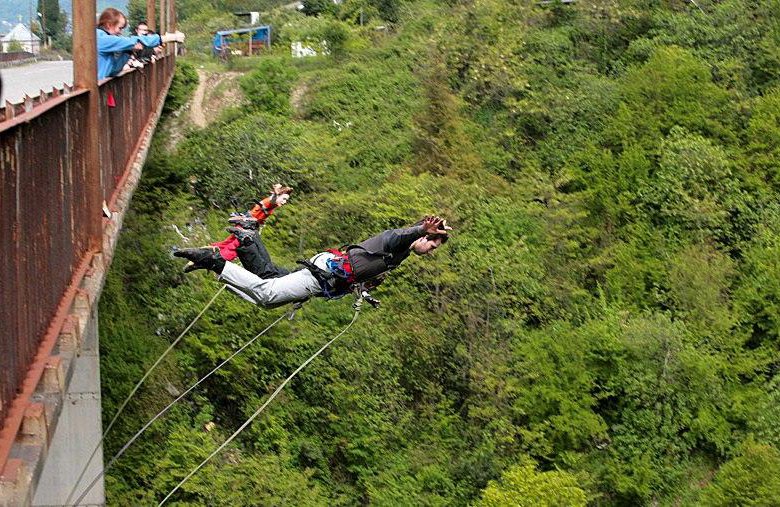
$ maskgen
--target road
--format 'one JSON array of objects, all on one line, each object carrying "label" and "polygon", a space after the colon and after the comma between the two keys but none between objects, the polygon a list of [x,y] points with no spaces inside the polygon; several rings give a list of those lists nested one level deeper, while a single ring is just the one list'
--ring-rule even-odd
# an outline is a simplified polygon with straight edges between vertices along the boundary
[{"label": "road", "polygon": [[63,83],[73,84],[73,61],[46,61],[27,65],[0,69],[0,77],[2,77],[2,94],[0,98],[0,104],[4,105],[6,100],[16,103],[21,101],[25,93],[31,96],[36,96],[40,94],[40,90],[49,91],[55,86],[61,87]]}]

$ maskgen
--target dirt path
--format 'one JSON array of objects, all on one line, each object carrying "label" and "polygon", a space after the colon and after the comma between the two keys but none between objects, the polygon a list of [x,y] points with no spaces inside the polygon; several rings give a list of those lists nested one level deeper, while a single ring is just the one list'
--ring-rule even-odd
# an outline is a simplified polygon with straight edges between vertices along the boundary
[{"label": "dirt path", "polygon": [[191,120],[197,127],[202,128],[207,124],[205,115],[203,111],[203,101],[205,93],[209,74],[201,70],[197,70],[199,81],[198,86],[193,96],[190,111]]},{"label": "dirt path", "polygon": [[300,114],[302,107],[303,101],[308,91],[308,84],[305,82],[301,82],[297,87],[292,90],[290,100],[293,109],[296,114]]}]

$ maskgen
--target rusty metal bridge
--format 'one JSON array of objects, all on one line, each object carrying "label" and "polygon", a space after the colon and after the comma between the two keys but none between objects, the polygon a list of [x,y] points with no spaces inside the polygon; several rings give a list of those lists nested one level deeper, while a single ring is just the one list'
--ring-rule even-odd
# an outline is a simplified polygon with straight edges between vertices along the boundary
[{"label": "rusty metal bridge", "polygon": [[[168,47],[163,58],[143,69],[98,82],[96,69],[95,2],[74,2],[73,25],[74,87],[57,88],[0,110],[0,293],[0,505],[56,504],[53,500],[38,502],[35,495],[58,433],[67,433],[72,418],[61,417],[71,400],[70,382],[79,375],[79,363],[97,371],[97,303],[126,208],[135,187],[174,72],[176,48]],[[174,0],[146,0],[149,28],[161,27],[160,32],[175,29]],[[73,486],[54,468],[54,478],[47,480],[69,490]],[[103,504],[102,487],[98,498],[90,497],[89,505]],[[97,428],[100,433],[98,377]]]}]

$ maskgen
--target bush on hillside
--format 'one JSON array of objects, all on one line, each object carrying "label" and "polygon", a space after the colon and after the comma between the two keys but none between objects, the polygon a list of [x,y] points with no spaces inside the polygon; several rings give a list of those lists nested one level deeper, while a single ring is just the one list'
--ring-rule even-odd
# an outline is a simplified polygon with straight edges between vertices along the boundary
[{"label": "bush on hillside", "polygon": [[240,81],[240,87],[251,108],[258,111],[270,114],[287,115],[291,114],[290,95],[291,89],[297,78],[296,69],[289,64],[289,58],[275,58],[269,57],[261,59],[255,70],[242,77]]}]

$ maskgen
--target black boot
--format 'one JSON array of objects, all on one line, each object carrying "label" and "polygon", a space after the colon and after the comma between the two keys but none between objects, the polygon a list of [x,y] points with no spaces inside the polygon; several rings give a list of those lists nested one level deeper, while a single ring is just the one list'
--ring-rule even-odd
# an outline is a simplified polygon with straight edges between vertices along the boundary
[{"label": "black boot", "polygon": [[259,226],[258,220],[252,216],[247,214],[240,213],[233,215],[228,219],[228,223],[235,227],[236,226],[249,230],[257,230]]},{"label": "black boot", "polygon": [[225,261],[221,256],[217,247],[205,247],[203,248],[194,248],[178,250],[174,252],[174,256],[188,259],[190,262],[185,266],[184,271],[186,273],[199,269],[209,269],[220,275],[225,265]]},{"label": "black boot", "polygon": [[226,231],[236,237],[239,241],[242,246],[248,246],[252,244],[255,240],[256,236],[256,231],[252,230],[244,229],[237,227],[230,227],[226,229]]}]

